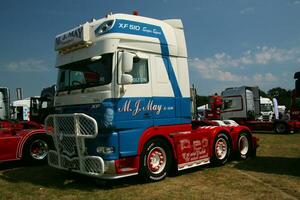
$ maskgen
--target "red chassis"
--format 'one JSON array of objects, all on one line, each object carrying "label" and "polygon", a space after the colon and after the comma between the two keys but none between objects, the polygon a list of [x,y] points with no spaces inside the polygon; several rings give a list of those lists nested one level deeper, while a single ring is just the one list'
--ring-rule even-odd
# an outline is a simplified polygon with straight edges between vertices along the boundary
[{"label": "red chassis", "polygon": [[34,122],[20,122],[4,121],[0,121],[0,162],[4,161],[8,161],[24,159],[24,160],[37,162],[44,161],[46,158],[48,150],[52,142],[51,138],[47,135],[46,135],[42,125]]},{"label": "red chassis", "polygon": [[[231,151],[231,155],[232,154],[238,155],[241,158],[245,158],[249,156],[250,155],[255,155],[258,144],[259,139],[257,137],[253,136],[251,129],[250,129],[246,126],[240,125],[235,122],[232,120],[204,120],[202,121],[194,121],[193,123],[201,127],[200,129],[208,129],[213,130],[219,132],[217,133],[223,132],[227,133],[229,137],[228,138],[230,142]],[[248,145],[249,151],[247,151],[247,155],[243,155],[243,151],[245,139],[248,140]],[[219,128],[215,127],[219,125]]]},{"label": "red chassis", "polygon": [[[155,174],[160,170],[160,165],[153,164],[152,160],[158,155],[162,155],[161,162],[163,162],[171,157],[171,163],[177,165],[177,169],[181,170],[206,164],[211,163],[218,165],[226,163],[233,155],[239,159],[245,159],[251,156],[255,156],[258,145],[258,139],[253,135],[248,127],[235,124],[221,124],[216,121],[207,121],[193,121],[192,125],[164,126],[151,128],[146,131],[141,138],[139,143],[138,154],[137,156],[123,158],[115,162],[116,168],[118,174],[131,173],[136,173],[140,168],[142,173],[144,168],[140,165],[148,165],[149,170]],[[160,149],[168,149],[166,156]],[[145,151],[151,151],[147,157]],[[139,161],[142,156],[144,162]],[[170,163],[166,162],[166,166]]]}]

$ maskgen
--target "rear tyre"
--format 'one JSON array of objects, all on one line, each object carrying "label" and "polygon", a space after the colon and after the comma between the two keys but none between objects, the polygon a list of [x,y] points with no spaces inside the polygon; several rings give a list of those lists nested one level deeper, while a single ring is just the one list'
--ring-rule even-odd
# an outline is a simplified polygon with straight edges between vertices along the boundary
[{"label": "rear tyre", "polygon": [[143,180],[147,181],[145,182],[150,182],[159,181],[165,178],[167,175],[170,169],[172,157],[172,154],[169,145],[164,140],[160,139],[153,139],[148,142],[145,145],[141,155],[140,166],[140,170],[139,172]]},{"label": "rear tyre", "polygon": [[283,134],[288,132],[288,128],[286,123],[282,122],[275,122],[274,127],[274,131],[278,134]]},{"label": "rear tyre", "polygon": [[41,136],[37,135],[28,139],[25,144],[23,150],[23,158],[26,162],[36,164],[45,162],[51,145],[48,138],[44,136]]},{"label": "rear tyre", "polygon": [[211,163],[218,166],[221,165],[223,165],[228,161],[230,154],[231,149],[229,139],[227,135],[223,133],[219,133],[216,137],[214,141],[214,146],[213,144]]},{"label": "rear tyre", "polygon": [[237,143],[238,151],[238,158],[241,159],[245,160],[246,159],[249,157],[252,151],[251,145],[251,141],[249,135],[250,134],[244,133],[240,133],[238,139]]}]

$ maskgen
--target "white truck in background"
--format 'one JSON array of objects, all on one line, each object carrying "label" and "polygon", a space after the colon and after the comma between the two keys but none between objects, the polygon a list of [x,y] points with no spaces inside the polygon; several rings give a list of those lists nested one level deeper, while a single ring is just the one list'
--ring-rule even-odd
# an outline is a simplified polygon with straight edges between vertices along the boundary
[{"label": "white truck in background", "polygon": [[274,108],[273,101],[271,99],[264,97],[260,97],[260,103],[261,115],[258,119],[261,121],[272,121],[272,120],[274,116]]},{"label": "white truck in background", "polygon": [[12,114],[11,119],[19,120],[20,121],[29,121],[30,119],[30,97],[20,100],[17,100],[12,102]]},{"label": "white truck in background", "polygon": [[0,87],[0,120],[3,120],[8,118],[9,112],[10,103],[9,100],[10,99],[9,96],[9,89],[6,87]]}]

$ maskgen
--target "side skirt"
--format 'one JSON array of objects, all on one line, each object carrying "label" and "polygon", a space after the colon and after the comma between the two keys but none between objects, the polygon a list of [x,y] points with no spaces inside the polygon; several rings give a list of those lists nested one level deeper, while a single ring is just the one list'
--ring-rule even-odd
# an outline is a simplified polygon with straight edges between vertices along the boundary
[{"label": "side skirt", "polygon": [[205,158],[205,159],[193,161],[192,162],[184,163],[178,165],[178,171],[179,171],[195,167],[208,164],[210,163],[210,158]]}]

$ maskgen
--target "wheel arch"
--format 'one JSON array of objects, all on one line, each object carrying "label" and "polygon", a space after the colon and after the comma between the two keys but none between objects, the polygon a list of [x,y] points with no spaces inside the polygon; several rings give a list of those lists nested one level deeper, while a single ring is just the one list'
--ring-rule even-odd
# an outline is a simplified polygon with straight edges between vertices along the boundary
[{"label": "wheel arch", "polygon": [[[138,156],[140,156],[142,152],[144,147],[148,141],[155,139],[159,139],[165,141],[166,143],[169,147],[172,154],[172,162],[177,162],[177,155],[175,150],[175,146],[173,141],[171,137],[169,136],[170,132],[163,132],[163,130],[157,131],[155,129],[151,128],[146,131],[140,139],[138,145]],[[140,162],[139,165],[140,167]]]},{"label": "wheel arch", "polygon": [[36,137],[39,137],[45,139],[49,142],[50,147],[54,147],[54,144],[52,139],[51,136],[47,135],[45,131],[41,130],[39,131],[34,131],[30,132],[24,137],[22,139],[19,144],[18,151],[18,156],[21,158],[23,158],[24,154],[24,149],[30,140],[31,140]]}]

